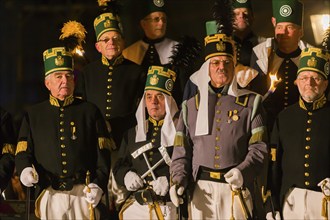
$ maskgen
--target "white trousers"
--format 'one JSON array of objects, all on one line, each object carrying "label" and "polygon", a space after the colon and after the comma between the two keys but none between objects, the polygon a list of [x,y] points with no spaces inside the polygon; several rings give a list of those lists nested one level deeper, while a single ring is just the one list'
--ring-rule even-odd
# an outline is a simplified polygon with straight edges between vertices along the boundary
[{"label": "white trousers", "polygon": [[[136,201],[134,199],[134,203],[131,199],[131,202],[128,206],[126,202],[123,206],[124,210],[122,210],[123,216],[123,220],[129,219],[134,220],[156,220],[158,219],[156,213],[154,209],[150,210],[148,205],[141,205]],[[160,208],[162,213],[165,220],[173,220],[177,219],[177,214],[176,207],[170,202],[165,203],[167,204],[160,203]],[[150,215],[151,213],[151,217],[150,219]]]},{"label": "white trousers", "polygon": [[[283,219],[321,219],[319,220],[326,219],[321,216],[323,194],[320,192],[305,189],[297,188],[291,188],[285,196],[283,208]],[[328,212],[330,211],[330,204],[328,201]],[[330,219],[330,214],[328,213],[328,219]]]},{"label": "white trousers", "polygon": [[[89,204],[84,198],[84,192],[83,194],[84,184],[80,184],[74,186],[72,190],[68,191],[57,191],[50,187],[44,190],[37,200],[36,203],[36,208],[39,211],[41,219],[54,219],[59,220],[64,219],[62,220],[73,219],[71,220],[89,219]],[[99,219],[99,215],[98,211],[94,208],[96,218],[94,219]]]},{"label": "white trousers", "polygon": [[[216,220],[223,219],[229,219],[233,216],[235,220],[242,219],[246,219],[242,207],[241,203],[237,195],[233,197],[235,198],[232,205],[232,192],[229,184],[202,180],[198,180],[195,187],[191,203],[191,207],[192,219],[199,220],[212,219]],[[252,213],[252,206],[253,208],[252,198],[249,191],[246,188],[242,193],[250,213]]]}]

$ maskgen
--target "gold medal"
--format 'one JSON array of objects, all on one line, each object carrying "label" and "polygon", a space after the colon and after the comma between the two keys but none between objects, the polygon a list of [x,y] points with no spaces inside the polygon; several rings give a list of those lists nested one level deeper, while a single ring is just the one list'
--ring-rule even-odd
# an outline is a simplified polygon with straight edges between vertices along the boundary
[{"label": "gold medal", "polygon": [[235,121],[239,120],[239,116],[237,115],[233,115],[232,118],[233,121]]}]

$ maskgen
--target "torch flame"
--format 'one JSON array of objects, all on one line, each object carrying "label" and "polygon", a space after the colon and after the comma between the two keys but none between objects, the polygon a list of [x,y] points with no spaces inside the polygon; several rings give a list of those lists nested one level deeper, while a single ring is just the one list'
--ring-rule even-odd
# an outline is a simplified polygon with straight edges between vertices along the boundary
[{"label": "torch flame", "polygon": [[276,86],[282,81],[281,77],[279,80],[277,77],[276,72],[275,74],[269,73],[269,74],[271,80],[271,84],[269,90],[270,92],[274,92],[276,90]]}]

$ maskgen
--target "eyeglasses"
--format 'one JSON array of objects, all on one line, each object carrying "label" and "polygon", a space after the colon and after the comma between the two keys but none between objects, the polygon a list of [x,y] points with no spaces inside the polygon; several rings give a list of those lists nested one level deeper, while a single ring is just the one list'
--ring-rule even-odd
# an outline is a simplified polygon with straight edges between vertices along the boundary
[{"label": "eyeglasses", "polygon": [[323,78],[318,76],[313,77],[301,76],[302,77],[298,77],[297,79],[303,82],[307,82],[308,80],[312,79],[317,83],[321,83],[319,82],[323,81]]},{"label": "eyeglasses", "polygon": [[112,42],[116,43],[120,41],[122,38],[121,36],[114,36],[114,37],[102,39],[98,40],[98,42],[104,42],[106,45],[111,39],[112,41]]},{"label": "eyeglasses", "polygon": [[150,17],[145,19],[146,20],[148,20],[154,23],[157,23],[161,21],[164,23],[167,23],[167,18],[165,17],[156,17],[152,18]]},{"label": "eyeglasses", "polygon": [[215,68],[218,68],[222,62],[225,66],[231,63],[231,61],[229,60],[212,60],[211,62],[210,60],[210,65]]}]

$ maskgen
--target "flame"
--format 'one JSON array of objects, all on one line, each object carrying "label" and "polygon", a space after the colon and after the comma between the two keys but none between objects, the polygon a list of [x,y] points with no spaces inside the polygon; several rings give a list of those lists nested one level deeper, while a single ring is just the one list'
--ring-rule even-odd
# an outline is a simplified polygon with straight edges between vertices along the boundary
[{"label": "flame", "polygon": [[80,55],[78,56],[83,56],[84,54],[84,50],[82,50],[78,48],[75,49],[75,54]]},{"label": "flame", "polygon": [[281,77],[279,80],[277,77],[276,72],[275,74],[269,73],[269,76],[271,80],[271,84],[269,90],[269,91],[273,92],[276,90],[276,86],[282,81]]}]

